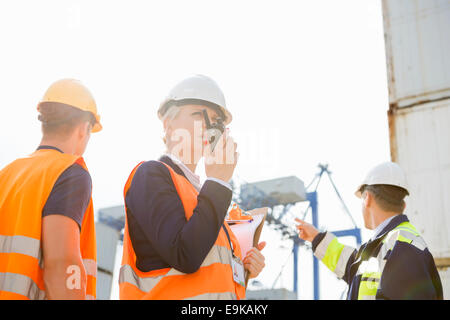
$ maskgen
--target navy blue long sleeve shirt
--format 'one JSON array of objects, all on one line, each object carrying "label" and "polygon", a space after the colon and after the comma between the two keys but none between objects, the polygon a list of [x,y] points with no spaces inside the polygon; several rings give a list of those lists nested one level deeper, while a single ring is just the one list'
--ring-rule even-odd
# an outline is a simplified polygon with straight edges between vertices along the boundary
[{"label": "navy blue long sleeve shirt", "polygon": [[[136,265],[139,270],[146,272],[159,269],[172,267],[184,273],[192,273],[197,271],[216,240],[224,220],[231,201],[232,191],[217,182],[207,180],[202,187],[198,196],[198,203],[191,218],[187,221],[181,200],[174,185],[168,168],[162,163],[158,161],[149,161],[143,163],[137,170],[125,198],[127,213],[127,220],[130,237],[137,258]],[[179,174],[185,176],[180,168],[166,156],[162,156],[159,160],[167,164]]]}]

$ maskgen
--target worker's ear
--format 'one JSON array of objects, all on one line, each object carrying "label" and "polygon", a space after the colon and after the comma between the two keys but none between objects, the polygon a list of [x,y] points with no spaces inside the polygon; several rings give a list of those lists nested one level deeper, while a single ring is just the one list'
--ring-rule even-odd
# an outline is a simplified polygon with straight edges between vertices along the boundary
[{"label": "worker's ear", "polygon": [[171,119],[168,118],[170,117],[166,117],[163,121],[163,127],[166,132],[167,130],[170,126]]},{"label": "worker's ear", "polygon": [[167,119],[164,119],[163,124],[164,132],[165,136],[170,135],[170,134],[172,130],[171,122],[169,118],[165,118]]},{"label": "worker's ear", "polygon": [[363,195],[363,199],[364,207],[366,207],[367,208],[371,206],[373,201],[373,196],[370,192],[366,191],[364,191],[362,197]]},{"label": "worker's ear", "polygon": [[82,121],[78,127],[79,133],[81,138],[82,137],[89,136],[91,132],[92,127],[89,121]]},{"label": "worker's ear", "polygon": [[172,118],[171,120],[168,116],[163,122],[164,129],[164,133],[163,140],[166,145],[171,141],[171,139],[173,131]]},{"label": "worker's ear", "polygon": [[83,121],[77,125],[75,129],[75,133],[78,138],[80,141],[84,141],[86,138],[90,137],[92,126],[88,121]]},{"label": "worker's ear", "polygon": [[91,122],[86,122],[85,129],[87,131],[85,131],[87,135],[90,135],[92,132],[93,126]]}]

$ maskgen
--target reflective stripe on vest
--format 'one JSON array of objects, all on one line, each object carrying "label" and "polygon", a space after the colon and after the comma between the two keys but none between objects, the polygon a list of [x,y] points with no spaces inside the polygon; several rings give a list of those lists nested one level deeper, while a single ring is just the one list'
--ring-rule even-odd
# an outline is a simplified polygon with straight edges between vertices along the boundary
[{"label": "reflective stripe on vest", "polygon": [[[121,267],[119,277],[119,283],[127,282],[134,285],[143,291],[147,292],[151,291],[158,282],[163,278],[169,276],[179,275],[183,275],[185,274],[175,269],[171,269],[166,274],[153,277],[140,278],[133,270],[131,266],[126,264]],[[230,262],[232,253],[228,248],[222,246],[214,245],[203,262],[200,267],[206,267],[216,263],[227,264]]]},{"label": "reflective stripe on vest", "polygon": [[[0,171],[0,184],[2,188],[0,192],[0,299],[46,299],[43,277],[43,270],[44,264],[41,246],[42,210],[54,185],[61,173],[75,162],[87,170],[82,158],[52,150],[45,149],[36,151],[30,156],[16,160]],[[87,276],[86,291],[89,296],[95,298],[96,293],[96,255],[95,228],[93,216],[93,208],[91,199],[82,222],[80,237],[80,250]]]},{"label": "reflective stripe on vest", "polygon": [[27,255],[35,258],[40,259],[41,252],[40,247],[40,240],[29,237],[19,235],[11,236],[0,235],[0,253],[17,253]]},{"label": "reflective stripe on vest", "polygon": [[[234,282],[231,268],[232,254],[225,232],[221,229],[215,243],[196,272],[189,274],[183,273],[173,268],[169,268],[147,272],[142,272],[136,268],[136,258],[128,232],[128,226],[126,221],[125,228],[122,265],[119,276],[120,294],[120,299],[241,299],[245,297],[245,288]],[[186,219],[189,220],[197,203],[197,190],[183,177],[174,172],[172,168],[164,164],[169,169],[171,176],[184,208]],[[231,230],[226,226],[236,250],[237,255],[241,260],[241,254],[239,244]],[[134,174],[142,163],[135,167],[127,181],[124,191],[125,198],[131,184]]]},{"label": "reflective stripe on vest", "polygon": [[380,263],[382,259],[382,255],[379,253],[376,257],[372,257],[368,260],[361,263],[358,269],[356,276],[362,275],[361,276],[358,293],[358,300],[373,300],[375,299],[381,277],[382,270],[380,270]]},{"label": "reflective stripe on vest", "polygon": [[376,258],[372,257],[367,261],[362,262],[358,270],[357,275],[361,275],[361,279],[358,294],[358,300],[375,300],[380,281],[386,262],[385,258],[388,251],[392,250],[397,242],[403,242],[411,244],[420,250],[424,250],[427,246],[425,242],[412,224],[408,222],[403,222],[387,234],[385,238],[382,241],[383,244]]},{"label": "reflective stripe on vest", "polygon": [[410,244],[414,246],[418,249],[422,251],[427,247],[426,243],[420,235],[417,230],[411,223],[407,222],[403,222],[390,232],[387,236],[382,242],[386,244],[386,252],[394,247],[396,241],[405,242]]},{"label": "reflective stripe on vest", "polygon": [[96,277],[97,275],[97,264],[95,260],[91,259],[83,259],[83,264],[85,268],[86,274],[86,275]]},{"label": "reflective stripe on vest", "polygon": [[45,299],[46,294],[44,290],[40,290],[36,283],[30,278],[22,274],[14,273],[6,273],[0,272],[0,289],[1,287],[0,296],[2,300],[3,292],[8,293],[12,293],[20,295],[25,297],[31,300],[41,300]]},{"label": "reflective stripe on vest", "polygon": [[[11,236],[0,235],[0,254],[3,256],[0,260],[0,270],[6,270],[8,266],[2,266],[3,262],[8,255],[15,254],[7,260],[10,261],[15,257],[16,258],[15,263],[19,265],[25,263],[26,265],[26,260],[35,260],[35,265],[38,266],[41,262],[41,249],[39,240],[29,237],[17,235]],[[28,276],[23,274],[8,272],[0,272],[0,299],[7,298],[5,293],[13,293],[27,298],[31,300],[41,300],[45,298],[45,291],[40,289],[34,280]],[[10,267],[9,271],[14,271]],[[20,299],[22,297],[16,297]]]}]

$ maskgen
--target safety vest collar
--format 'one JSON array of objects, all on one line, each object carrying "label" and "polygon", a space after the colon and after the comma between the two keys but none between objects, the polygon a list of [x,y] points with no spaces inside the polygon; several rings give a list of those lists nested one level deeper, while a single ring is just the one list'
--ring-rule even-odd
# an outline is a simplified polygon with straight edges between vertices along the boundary
[{"label": "safety vest collar", "polygon": [[62,150],[56,147],[48,145],[40,145],[36,150],[36,151],[41,150],[55,150],[61,153],[65,153]]},{"label": "safety vest collar", "polygon": [[170,157],[166,155],[163,155],[157,160],[171,167],[177,174],[182,176],[188,180],[188,179],[183,171]]},{"label": "safety vest collar", "polygon": [[400,214],[396,216],[383,228],[383,229],[380,233],[373,241],[376,241],[384,238],[387,234],[393,230],[399,225],[402,223],[406,222],[410,222],[409,221],[408,217],[404,214]]}]

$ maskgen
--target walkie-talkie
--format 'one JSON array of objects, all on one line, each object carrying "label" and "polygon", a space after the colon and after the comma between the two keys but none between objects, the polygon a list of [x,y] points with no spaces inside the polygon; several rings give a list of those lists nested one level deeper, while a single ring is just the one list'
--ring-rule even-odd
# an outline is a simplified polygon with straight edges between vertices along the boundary
[{"label": "walkie-talkie", "polygon": [[204,117],[207,130],[206,131],[206,135],[208,142],[211,146],[211,151],[213,151],[220,137],[223,133],[225,130],[225,126],[223,123],[223,119],[221,118],[217,118],[217,122],[212,124],[210,120],[206,110],[204,108],[202,111]]}]

